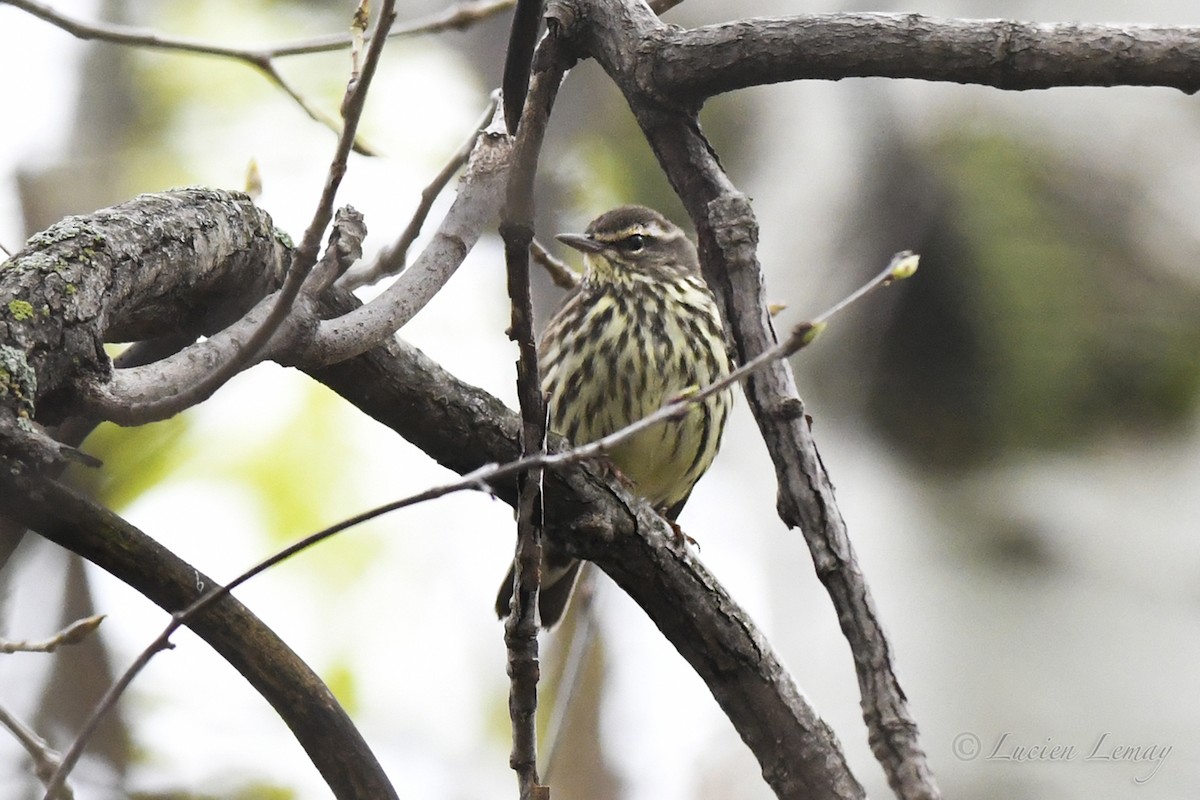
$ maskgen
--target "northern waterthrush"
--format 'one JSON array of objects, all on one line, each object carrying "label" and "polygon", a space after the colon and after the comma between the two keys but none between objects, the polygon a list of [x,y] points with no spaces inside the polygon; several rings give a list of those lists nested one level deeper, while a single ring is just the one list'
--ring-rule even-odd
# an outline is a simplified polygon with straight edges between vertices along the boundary
[{"label": "northern waterthrush", "polygon": [[[721,319],[713,296],[701,276],[696,248],[682,230],[653,209],[624,205],[593,220],[583,234],[560,234],[558,240],[584,253],[585,271],[582,281],[547,325],[538,348],[541,387],[548,400],[550,428],[576,444],[586,444],[614,432],[659,409],[666,402],[691,389],[702,388],[728,373],[730,368]],[[655,508],[673,522],[716,454],[732,398],[728,389],[691,406],[684,416],[656,425],[611,448],[610,461]],[[547,545],[544,554],[539,606],[542,627],[554,626],[566,608],[581,563]],[[503,618],[509,615],[514,577],[511,568],[497,598],[496,611]]]}]

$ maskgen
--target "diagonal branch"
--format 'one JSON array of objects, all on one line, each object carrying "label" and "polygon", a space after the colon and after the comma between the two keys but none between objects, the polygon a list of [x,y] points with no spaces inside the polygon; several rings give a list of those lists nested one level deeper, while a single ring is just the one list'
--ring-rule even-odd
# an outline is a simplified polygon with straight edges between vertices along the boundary
[{"label": "diagonal branch", "polygon": [[291,252],[291,260],[281,288],[266,304],[259,323],[254,326],[248,336],[208,368],[199,380],[175,391],[165,391],[141,400],[115,398],[110,394],[100,393],[91,398],[97,414],[107,419],[121,419],[133,424],[166,418],[206,398],[248,365],[255,363],[268,343],[285,323],[317,262],[319,245],[333,217],[336,195],[347,168],[347,162],[373,77],[382,54],[387,32],[395,18],[395,0],[384,0],[365,56],[359,64],[356,51],[342,109],[345,122],[326,176],[325,183],[312,219],[297,247]]},{"label": "diagonal branch", "polygon": [[[763,278],[756,254],[757,225],[747,199],[733,186],[699,128],[698,103],[681,102],[654,83],[653,72],[644,69],[671,38],[658,18],[636,2],[602,3],[586,0],[563,0],[548,11],[571,41],[597,59],[625,95],[649,143],[696,226],[705,276],[720,301],[740,362],[747,363],[776,345],[764,294]],[[744,383],[746,395],[774,463],[779,484],[779,514],[789,526],[802,528],[818,574],[829,593],[854,656],[869,741],[894,790],[903,798],[938,798],[940,794],[917,738],[917,728],[895,674],[891,649],[834,498],[833,487],[820,459],[787,361],[774,361]],[[785,765],[764,765],[764,775],[780,795],[787,782]]]},{"label": "diagonal branch", "polygon": [[484,111],[469,137],[464,141],[430,183],[422,190],[420,203],[397,240],[381,250],[372,263],[353,270],[342,279],[341,283],[345,288],[352,289],[376,283],[383,278],[401,273],[407,266],[408,251],[418,236],[436,199],[444,190],[458,170],[467,164],[480,145],[480,136],[487,131],[493,122],[499,102],[498,92],[493,92]]},{"label": "diagonal branch", "polygon": [[[62,763],[62,757],[40,736],[31,728],[4,708],[0,706],[0,725],[9,730],[25,750],[33,762],[35,774],[43,784],[49,787],[54,775]],[[55,790],[52,800],[74,800],[75,795],[72,788],[64,783]]]},{"label": "diagonal branch", "polygon": [[[296,102],[311,119],[340,135],[342,126],[303,95],[282,76],[275,63],[278,58],[348,49],[353,45],[354,37],[346,33],[323,36],[277,45],[254,48],[240,48],[184,37],[173,36],[148,30],[101,22],[88,22],[61,12],[37,0],[0,0],[0,5],[8,4],[55,26],[79,39],[103,41],[122,45],[219,57],[240,61],[258,70]],[[436,33],[448,30],[461,30],[512,7],[514,0],[466,0],[433,15],[391,27],[388,38]],[[356,138],[353,145],[355,152],[365,155],[375,154],[366,144]]]},{"label": "diagonal branch", "polygon": [[[364,797],[395,798],[395,793],[376,759],[328,688],[287,645],[236,599],[226,596],[191,621],[190,627],[234,667],[280,714],[339,800],[353,800]],[[104,507],[52,481],[5,475],[0,475],[0,512],[91,561],[136,589],[168,612],[184,608],[215,582]]]},{"label": "diagonal branch", "polygon": [[342,315],[319,321],[307,347],[292,360],[314,365],[331,363],[358,355],[391,336],[427,304],[459,267],[488,224],[495,218],[501,208],[511,152],[511,142],[507,136],[489,129],[478,137],[465,173],[459,181],[457,195],[425,250],[380,295],[364,306],[356,307]]}]

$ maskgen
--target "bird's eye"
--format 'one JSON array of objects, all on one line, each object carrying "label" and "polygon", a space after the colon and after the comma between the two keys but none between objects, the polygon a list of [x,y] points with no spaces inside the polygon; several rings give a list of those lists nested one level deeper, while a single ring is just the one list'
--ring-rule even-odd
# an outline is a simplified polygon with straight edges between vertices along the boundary
[{"label": "bird's eye", "polygon": [[622,250],[629,252],[637,252],[644,248],[646,241],[646,237],[640,234],[633,234],[626,237],[620,241],[619,245]]}]

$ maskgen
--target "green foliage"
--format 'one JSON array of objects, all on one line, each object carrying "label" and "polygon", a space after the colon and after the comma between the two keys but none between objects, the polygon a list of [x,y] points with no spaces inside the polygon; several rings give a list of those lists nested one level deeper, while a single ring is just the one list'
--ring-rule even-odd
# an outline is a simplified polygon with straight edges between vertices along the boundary
[{"label": "green foliage", "polygon": [[345,661],[339,661],[322,671],[322,678],[346,712],[352,715],[357,714],[359,707],[359,696],[357,680],[353,665]]},{"label": "green foliage", "polygon": [[904,286],[873,393],[871,407],[885,434],[922,460],[949,466],[968,463],[1003,450],[1071,446],[1114,431],[1161,430],[1188,420],[1200,394],[1200,291],[1173,276],[1178,272],[1154,259],[1133,222],[1137,191],[1112,175],[1074,168],[1067,157],[1008,136],[953,134],[915,158],[935,177],[905,175],[905,181],[933,191],[918,206],[935,209],[933,217],[916,223],[929,232],[925,241],[914,243],[922,254],[921,277]]},{"label": "green foliage", "polygon": [[198,794],[185,791],[174,791],[150,793],[135,793],[130,795],[131,800],[218,800],[218,796],[227,800],[295,800],[297,794],[294,790],[289,788],[261,782],[252,782],[236,790],[231,794],[220,795]]},{"label": "green foliage", "polygon": [[[357,485],[361,477],[345,447],[344,424],[352,411],[331,391],[302,379],[296,383],[281,381],[277,402],[291,412],[272,421],[274,426],[251,439],[237,432],[235,425],[226,430],[189,412],[158,423],[132,428],[103,424],[88,439],[84,448],[105,463],[100,470],[72,466],[70,479],[119,512],[144,493],[173,480],[232,482],[256,498],[264,535],[271,544],[282,546],[361,509]],[[347,585],[369,567],[378,552],[378,541],[361,533],[337,537],[319,546],[320,559],[297,558],[298,563],[316,564],[325,586]],[[285,400],[290,392],[298,393],[299,401],[292,405]]]},{"label": "green foliage", "polygon": [[172,476],[195,454],[195,445],[187,439],[189,415],[179,415],[168,420],[133,428],[124,428],[108,423],[102,424],[89,436],[84,449],[105,463],[99,470],[72,464],[68,477],[76,485],[87,490],[102,503],[119,512],[148,490]]}]

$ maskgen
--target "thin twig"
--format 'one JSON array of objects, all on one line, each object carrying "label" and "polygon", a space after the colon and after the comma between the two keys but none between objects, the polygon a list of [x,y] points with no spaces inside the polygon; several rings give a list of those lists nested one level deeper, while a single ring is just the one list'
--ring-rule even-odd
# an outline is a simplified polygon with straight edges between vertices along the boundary
[{"label": "thin twig", "polygon": [[0,639],[0,653],[9,654],[20,652],[31,652],[52,653],[60,646],[76,644],[82,641],[89,635],[96,630],[105,617],[104,615],[94,615],[76,621],[47,639],[31,641],[11,641]]},{"label": "thin twig", "polygon": [[574,590],[572,604],[573,608],[574,628],[564,661],[564,666],[556,689],[554,702],[546,728],[541,762],[544,766],[543,779],[549,784],[569,711],[582,679],[587,658],[592,649],[595,619],[593,606],[596,578],[596,569],[592,564],[584,562]]},{"label": "thin twig", "polygon": [[581,276],[567,264],[553,255],[535,238],[531,243],[531,254],[535,262],[542,266],[550,276],[555,285],[568,290],[576,288],[581,281]]},{"label": "thin twig", "polygon": [[[685,414],[692,405],[730,387],[770,363],[787,358],[812,343],[822,333],[831,317],[874,290],[910,276],[915,272],[917,257],[909,251],[903,251],[894,255],[887,268],[846,298],[813,319],[796,325],[785,338],[720,379],[704,387],[682,393],[669,401],[652,413],[608,436],[566,452],[579,455],[584,459],[599,457],[638,432]],[[546,456],[546,466],[554,466],[562,462],[563,453]]]},{"label": "thin twig", "polygon": [[[511,315],[509,337],[518,345],[517,388],[522,423],[520,448],[523,456],[545,452],[548,429],[548,408],[540,386],[539,367],[534,335],[529,251],[533,236],[533,187],[550,112],[568,65],[553,35],[548,35],[537,48],[539,63],[531,79],[529,73],[541,12],[541,0],[519,0],[505,61],[504,112],[507,129],[515,138],[500,232],[504,242]],[[541,466],[518,474],[517,535],[511,612],[505,625],[508,673],[510,678],[509,707],[512,731],[511,768],[516,772],[521,800],[549,798],[549,789],[540,782],[537,767],[536,726],[537,690],[540,677],[537,612],[541,579],[543,511]]]},{"label": "thin twig", "polygon": [[[257,48],[239,48],[183,37],[172,36],[144,29],[101,22],[88,22],[72,17],[36,0],[0,0],[0,5],[11,5],[51,24],[80,39],[105,41],[111,43],[229,58],[260,67],[273,59],[347,49],[352,45],[353,36],[346,33],[324,35],[282,44]],[[392,27],[387,34],[388,39],[462,29],[509,9],[514,5],[514,0],[477,0],[457,4],[435,14]]]},{"label": "thin twig", "polygon": [[453,177],[469,159],[480,134],[486,129],[494,117],[499,101],[498,92],[492,92],[487,107],[473,128],[471,134],[464,141],[434,178],[421,192],[421,201],[405,229],[394,243],[380,252],[372,264],[361,269],[352,271],[341,283],[346,289],[353,289],[374,283],[386,277],[397,274],[405,268],[409,249],[419,234],[437,197],[442,193]]},{"label": "thin twig", "polygon": [[461,265],[484,231],[501,209],[511,156],[511,141],[505,133],[493,133],[490,126],[478,139],[450,206],[419,256],[376,297],[365,304],[319,322],[299,360],[308,365],[329,365],[362,354],[393,335],[429,302]]},{"label": "thin twig", "polygon": [[384,0],[360,74],[353,76],[348,84],[343,109],[345,124],[328,171],[324,187],[312,219],[300,243],[292,253],[292,260],[283,283],[263,321],[232,355],[197,382],[177,392],[134,404],[129,409],[102,409],[106,419],[122,412],[145,419],[165,418],[206,398],[253,360],[280,328],[289,315],[317,260],[318,248],[333,215],[333,207],[365,103],[366,97],[386,40],[385,34],[395,17],[395,0]]},{"label": "thin twig", "polygon": [[[345,33],[315,37],[295,42],[258,48],[238,48],[190,38],[172,36],[144,29],[101,22],[88,22],[72,17],[36,0],[0,0],[0,4],[12,5],[82,40],[96,40],[123,45],[226,58],[242,62],[256,69],[286,94],[313,120],[340,135],[342,128],[340,123],[308,99],[279,72],[274,61],[284,57],[341,50],[352,46],[353,36]],[[394,27],[388,32],[388,38],[434,33],[453,29],[460,30],[510,8],[516,0],[478,0],[458,4],[436,14]],[[354,152],[368,156],[377,152],[357,136],[353,143]]]},{"label": "thin twig", "polygon": [[[335,118],[321,109],[309,100],[279,72],[273,61],[268,61],[262,64],[255,64],[264,75],[295,102],[311,119],[339,135],[343,132],[343,126]],[[352,144],[354,152],[366,156],[375,156],[379,153],[359,137],[355,136]]]},{"label": "thin twig", "polygon": [[[8,729],[28,753],[34,764],[35,773],[46,786],[61,764],[62,757],[32,729],[0,706],[0,724]],[[73,800],[74,794],[70,786],[62,784],[52,800]]]},{"label": "thin twig", "polygon": [[[456,30],[463,30],[478,22],[488,19],[513,7],[515,0],[468,0],[449,7],[442,11],[420,19],[393,26],[388,38],[397,38]],[[277,46],[260,52],[267,53],[274,58],[340,50],[350,45],[350,37],[343,34],[334,34],[294,44]]]}]

